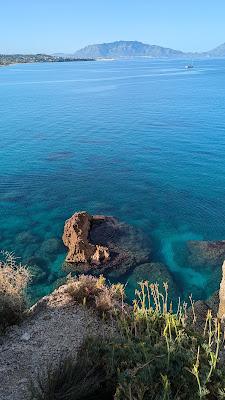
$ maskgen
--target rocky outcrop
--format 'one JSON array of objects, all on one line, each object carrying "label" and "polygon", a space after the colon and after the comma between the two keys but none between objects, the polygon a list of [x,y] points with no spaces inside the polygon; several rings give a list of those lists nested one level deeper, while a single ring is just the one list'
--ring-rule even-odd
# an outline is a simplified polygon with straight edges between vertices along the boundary
[{"label": "rocky outcrop", "polygon": [[108,261],[110,256],[108,248],[99,244],[92,244],[89,239],[90,229],[93,222],[93,217],[85,212],[78,212],[68,219],[65,224],[63,237],[63,241],[65,245],[69,250],[66,258],[66,262],[71,263],[84,263],[89,265],[94,264],[104,263]]},{"label": "rocky outcrop", "polygon": [[221,319],[225,317],[225,261],[223,262],[222,271],[222,279],[220,284],[219,297],[219,301],[218,318],[220,318]]},{"label": "rocky outcrop", "polygon": [[79,305],[76,301],[72,299],[68,292],[67,285],[63,285],[48,296],[44,297],[29,310],[27,317],[20,325],[9,328],[5,335],[0,338],[0,400],[31,400],[28,390],[31,379],[36,381],[38,372],[44,371],[48,365],[56,365],[63,356],[76,357],[77,353],[85,338],[90,336],[108,336],[113,333],[113,327],[109,322],[105,322],[99,318],[95,310]]},{"label": "rocky outcrop", "polygon": [[124,223],[119,222],[116,218],[107,216],[91,216],[85,212],[74,214],[70,219],[66,221],[64,230],[63,239],[65,245],[70,249],[66,259],[66,267],[77,272],[90,272],[94,274],[107,273],[112,277],[118,277],[124,274],[137,265],[151,261],[151,245],[149,239],[145,237],[141,231]]}]

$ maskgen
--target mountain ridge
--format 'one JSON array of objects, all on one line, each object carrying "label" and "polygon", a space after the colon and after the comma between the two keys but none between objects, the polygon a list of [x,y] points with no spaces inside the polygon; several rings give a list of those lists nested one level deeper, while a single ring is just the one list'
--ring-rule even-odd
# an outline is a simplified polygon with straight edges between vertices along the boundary
[{"label": "mountain ridge", "polygon": [[91,44],[82,48],[71,54],[75,57],[102,58],[120,58],[139,57],[162,58],[180,58],[191,57],[195,58],[200,57],[225,57],[225,43],[219,46],[214,49],[204,52],[183,52],[183,51],[161,46],[144,43],[137,41],[127,41],[121,40],[112,42],[96,44]]}]

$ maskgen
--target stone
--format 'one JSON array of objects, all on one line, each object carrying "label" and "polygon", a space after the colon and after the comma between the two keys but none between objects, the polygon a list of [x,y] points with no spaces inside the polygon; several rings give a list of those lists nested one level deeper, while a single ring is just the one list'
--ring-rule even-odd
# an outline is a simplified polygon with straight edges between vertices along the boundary
[{"label": "stone", "polygon": [[92,244],[89,240],[89,235],[93,219],[88,213],[84,212],[75,213],[71,218],[66,221],[64,229],[63,240],[64,244],[68,247],[69,250],[66,258],[66,262],[71,263],[98,264],[102,262],[107,262],[110,256],[108,248],[99,244]]},{"label": "stone", "polygon": [[21,337],[21,340],[24,341],[29,341],[31,337],[29,333],[25,332]]},{"label": "stone", "polygon": [[63,239],[64,244],[70,249],[66,258],[66,267],[76,272],[86,272],[96,274],[100,274],[104,273],[109,274],[111,278],[116,278],[127,273],[132,268],[138,265],[150,261],[151,257],[151,249],[150,240],[138,229],[130,226],[117,220],[116,218],[108,216],[91,216],[85,212],[73,214],[73,217],[66,221],[64,230]]}]

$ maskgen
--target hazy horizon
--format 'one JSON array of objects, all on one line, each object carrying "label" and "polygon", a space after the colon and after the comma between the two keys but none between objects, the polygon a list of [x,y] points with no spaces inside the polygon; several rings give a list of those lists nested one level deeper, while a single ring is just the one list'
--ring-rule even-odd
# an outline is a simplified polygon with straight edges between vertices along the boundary
[{"label": "hazy horizon", "polygon": [[[152,43],[148,43],[145,41],[133,40],[129,40],[117,39],[119,40],[114,40],[110,42],[106,42],[104,41],[96,43],[88,43],[81,48],[82,47],[69,51],[71,52],[62,50],[64,49],[58,51],[44,52],[46,51],[30,52],[23,52],[25,51],[17,52],[9,52],[5,53],[0,51],[0,54],[20,54],[24,55],[29,54],[47,54],[51,55],[58,54],[72,54],[79,50],[88,46],[95,45],[107,44],[119,42],[138,42],[144,44],[150,45],[154,45],[166,48],[168,47],[162,44]],[[181,51],[185,53],[202,53],[206,51],[206,52],[212,50],[217,47],[225,43],[221,41],[221,42],[214,46],[214,48],[209,48],[204,50],[194,51],[190,50],[186,51],[181,48],[169,47],[170,49]]]},{"label": "hazy horizon", "polygon": [[1,17],[0,32],[2,39],[0,53],[8,54],[23,53],[72,53],[90,44],[106,43],[121,40],[133,40],[188,52],[204,52],[216,47],[225,41],[225,28],[224,24],[225,4],[222,0],[217,0],[217,7],[208,0],[206,1],[201,0],[197,3],[191,0],[187,3],[181,3],[177,0],[164,4],[149,4],[148,0],[140,2],[124,0],[122,4],[117,0],[106,4],[103,0],[84,0],[81,4],[70,0],[65,0],[62,4],[61,0],[40,0],[34,4],[27,0],[11,0],[1,5]]}]

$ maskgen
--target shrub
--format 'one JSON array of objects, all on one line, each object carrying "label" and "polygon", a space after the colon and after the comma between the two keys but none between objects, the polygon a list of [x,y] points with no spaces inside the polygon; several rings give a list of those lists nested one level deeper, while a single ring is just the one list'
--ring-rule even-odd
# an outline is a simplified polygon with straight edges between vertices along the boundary
[{"label": "shrub", "polygon": [[17,265],[16,260],[13,254],[6,252],[1,252],[0,267],[0,331],[4,331],[7,326],[14,324],[20,321],[22,317],[27,304],[26,295],[26,290],[30,275],[28,270],[25,266]]},{"label": "shrub", "polygon": [[167,302],[168,297],[166,284],[164,294],[159,293],[157,285],[149,285],[147,281],[140,284],[140,291],[137,291],[132,310],[129,314],[120,313],[118,323],[119,335],[115,338],[107,340],[89,339],[85,345],[89,354],[93,359],[104,358],[104,365],[108,367],[107,375],[116,376],[117,387],[114,399],[119,400],[180,400],[215,399],[225,398],[224,388],[225,384],[225,371],[223,366],[219,365],[219,349],[222,343],[220,325],[219,320],[212,320],[210,310],[206,318],[205,328],[201,335],[197,334],[193,328],[188,327],[187,322],[186,304],[178,306],[177,313],[173,313]]},{"label": "shrub", "polygon": [[[219,364],[219,352],[222,343],[220,323],[217,319],[213,320],[210,310],[207,315],[204,330],[201,335],[196,332],[193,324],[187,324],[187,304],[178,305],[177,313],[173,313],[171,306],[168,302],[167,285],[164,285],[165,290],[163,294],[159,292],[157,284],[151,285],[147,282],[142,282],[134,300],[132,309],[122,307],[115,312],[117,320],[117,334],[107,339],[99,338],[90,338],[85,341],[79,352],[75,370],[79,370],[80,377],[79,384],[87,385],[88,392],[84,394],[77,389],[75,375],[70,379],[64,378],[69,383],[68,396],[50,397],[39,397],[35,400],[49,400],[53,399],[62,400],[102,399],[127,400],[216,400],[225,398],[225,371],[223,365]],[[92,379],[97,382],[101,392],[96,391],[96,386],[91,384]],[[88,372],[94,371],[90,380],[86,378]],[[97,295],[95,286],[92,299]]]},{"label": "shrub", "polygon": [[124,293],[124,286],[120,284],[108,286],[107,287],[105,278],[101,274],[101,276],[97,278],[93,276],[87,275],[81,275],[76,278],[68,277],[67,287],[66,292],[76,301],[81,304],[86,305],[95,309],[101,314],[105,315],[110,313],[114,313],[117,309],[121,307],[123,303]]},{"label": "shrub", "polygon": [[71,357],[62,357],[58,364],[55,366],[48,365],[44,373],[39,373],[36,382],[31,382],[29,389],[30,400],[108,400],[112,400],[115,389],[113,386],[112,381],[106,374],[106,369],[102,364],[101,359],[95,360],[89,358],[86,352],[80,352],[78,360],[75,362]]}]

